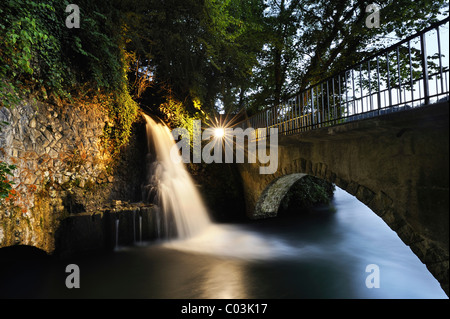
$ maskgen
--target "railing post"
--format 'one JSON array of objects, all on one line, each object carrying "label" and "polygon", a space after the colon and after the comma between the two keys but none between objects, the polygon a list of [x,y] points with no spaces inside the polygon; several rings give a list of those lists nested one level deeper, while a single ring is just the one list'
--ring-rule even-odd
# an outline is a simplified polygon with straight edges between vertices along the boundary
[{"label": "railing post", "polygon": [[411,107],[414,107],[414,85],[413,70],[412,63],[411,48],[410,41],[408,41],[408,46],[409,64],[410,77],[411,93]]},{"label": "railing post", "polygon": [[356,96],[355,87],[354,74],[354,70],[352,67],[352,95],[353,93],[352,103],[353,115],[356,114]]},{"label": "railing post", "polygon": [[429,94],[428,72],[427,54],[426,49],[426,42],[425,35],[423,32],[420,36],[421,49],[421,53],[422,67],[423,77],[424,93],[425,105],[428,105],[430,101]]},{"label": "railing post", "polygon": [[330,102],[329,85],[329,80],[327,80],[327,93],[326,97],[327,101],[327,113],[328,111],[327,118],[327,125],[331,124],[330,123],[331,118],[330,113]]},{"label": "railing post", "polygon": [[441,85],[441,94],[444,93],[444,83],[443,74],[442,59],[441,46],[440,33],[439,26],[436,27],[437,37],[438,50],[439,60],[440,75]]},{"label": "railing post", "polygon": [[342,109],[341,111],[342,105],[342,100],[341,83],[341,72],[338,76],[338,86],[339,102],[339,106],[338,111],[339,113],[338,117],[339,119],[342,118]]},{"label": "railing post", "polygon": [[371,76],[370,59],[368,62],[368,77],[369,93],[369,97],[370,111],[372,111],[373,107],[373,100],[371,86]]},{"label": "railing post", "polygon": [[311,108],[312,106],[311,113],[312,121],[312,125],[311,129],[313,128],[315,123],[314,118],[314,87],[312,87],[311,90]]},{"label": "railing post", "polygon": [[333,124],[337,123],[336,122],[337,114],[336,102],[335,97],[335,79],[333,76],[332,81],[332,86],[333,102]]},{"label": "railing post", "polygon": [[388,90],[389,106],[387,107],[392,107],[392,95],[391,91],[390,70],[389,53],[389,52],[390,51],[386,52],[386,56],[387,74],[387,82]]},{"label": "railing post", "polygon": [[323,83],[321,83],[321,95],[322,111],[322,115],[321,122],[322,124],[325,120],[325,114],[324,97],[325,99],[324,94],[324,90]]},{"label": "railing post", "polygon": [[362,64],[360,64],[359,67],[360,82],[360,86],[361,94],[360,92],[361,100],[361,112],[364,113],[364,100],[363,89],[362,72]]},{"label": "railing post", "polygon": [[378,114],[379,114],[381,107],[381,100],[380,83],[380,75],[379,60],[379,56],[376,57],[377,67],[377,83],[378,87],[377,94]]},{"label": "railing post", "polygon": [[398,79],[399,88],[398,90],[399,94],[398,101],[396,102],[402,103],[402,86],[401,73],[400,62],[400,58],[399,47],[397,47],[396,52],[397,63]]},{"label": "railing post", "polygon": [[345,117],[348,117],[349,115],[349,111],[348,94],[348,86],[347,69],[344,73],[345,89],[346,108],[346,113]]},{"label": "railing post", "polygon": [[299,132],[301,128],[301,117],[302,113],[301,106],[301,96],[299,93],[297,96],[298,103],[297,101],[298,105],[298,111],[297,128],[297,132]]}]

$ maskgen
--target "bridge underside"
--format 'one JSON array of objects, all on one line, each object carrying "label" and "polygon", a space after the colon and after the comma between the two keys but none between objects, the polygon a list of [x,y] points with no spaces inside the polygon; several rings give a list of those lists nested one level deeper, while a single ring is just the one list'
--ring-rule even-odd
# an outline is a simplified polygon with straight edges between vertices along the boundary
[{"label": "bridge underside", "polygon": [[248,216],[255,219],[276,216],[280,202],[291,186],[305,174],[324,179],[354,195],[382,218],[415,253],[440,283],[445,292],[449,294],[449,162],[449,135],[448,116],[449,104],[447,102],[382,116],[372,119],[349,123],[288,136],[279,136],[278,159],[278,171],[271,175],[259,175],[259,164],[239,164],[245,192]]}]

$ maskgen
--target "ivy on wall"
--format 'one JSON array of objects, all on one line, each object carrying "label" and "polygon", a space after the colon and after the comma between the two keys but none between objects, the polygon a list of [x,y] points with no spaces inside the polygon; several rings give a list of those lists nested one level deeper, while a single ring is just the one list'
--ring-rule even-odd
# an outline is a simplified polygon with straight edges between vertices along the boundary
[{"label": "ivy on wall", "polygon": [[92,101],[98,101],[112,125],[106,126],[105,135],[112,152],[117,153],[121,146],[127,142],[132,124],[137,113],[137,105],[130,96],[128,87],[127,70],[128,63],[127,54],[123,48],[124,38],[121,23],[121,14],[113,5],[113,1],[100,0],[96,1],[81,0],[77,2],[80,12],[81,28],[67,28],[66,19],[69,14],[65,10],[70,2],[57,0],[36,1],[24,0],[5,0],[0,3],[0,40],[2,44],[0,48],[0,107],[14,107],[24,98],[31,97],[51,103],[57,101],[68,107],[72,103],[93,104]]},{"label": "ivy on wall", "polygon": [[[80,28],[67,28],[66,21],[69,14],[66,9],[70,2],[58,0],[5,0],[0,2],[0,58],[0,107],[11,108],[19,104],[21,100],[30,98],[67,107],[74,103],[92,107],[99,107],[103,112],[109,125],[105,125],[104,136],[105,146],[113,157],[120,153],[120,148],[128,142],[132,124],[135,120],[138,107],[129,92],[127,75],[130,55],[124,49],[125,38],[121,20],[121,14],[114,6],[114,1],[100,0],[96,1],[82,0],[77,1],[80,20]],[[8,197],[12,189],[12,185],[8,178],[16,167],[0,161],[0,198]]]},{"label": "ivy on wall", "polygon": [[8,175],[11,176],[13,175],[12,172],[16,167],[13,165],[9,165],[3,162],[0,162],[0,204],[3,199],[4,199],[13,194],[11,194],[13,182],[9,179]]}]

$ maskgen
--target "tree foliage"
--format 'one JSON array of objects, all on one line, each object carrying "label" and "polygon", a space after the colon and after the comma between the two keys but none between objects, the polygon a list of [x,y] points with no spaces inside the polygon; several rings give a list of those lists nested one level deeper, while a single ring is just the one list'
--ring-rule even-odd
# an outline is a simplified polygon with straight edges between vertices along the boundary
[{"label": "tree foliage", "polygon": [[[12,107],[24,97],[31,95],[50,103],[60,101],[102,105],[111,121],[105,128],[105,140],[112,153],[116,153],[127,141],[137,110],[137,105],[159,113],[174,126],[189,126],[193,118],[204,118],[220,109],[231,113],[245,107],[250,113],[278,103],[287,97],[348,66],[375,50],[387,45],[387,36],[402,38],[435,22],[448,6],[446,0],[379,0],[375,2],[381,7],[381,28],[369,28],[365,27],[367,1],[358,0],[79,0],[81,28],[67,28],[65,24],[68,0],[5,0],[0,2],[0,100],[0,107]],[[2,195],[12,186],[6,178],[14,168],[1,162]]]},{"label": "tree foliage", "polygon": [[[368,1],[358,0],[151,0],[146,1],[132,0],[81,0],[77,2],[81,12],[81,29],[67,29],[64,23],[68,1],[49,0],[41,1],[7,0],[0,5],[0,12],[4,18],[0,23],[0,39],[4,44],[0,50],[0,96],[2,105],[11,105],[24,88],[41,94],[44,98],[53,96],[69,98],[75,95],[91,98],[100,94],[115,122],[114,128],[123,128],[122,132],[110,133],[116,139],[126,139],[127,129],[135,114],[135,105],[131,98],[155,111],[162,105],[181,105],[188,115],[199,117],[220,109],[230,112],[243,108],[253,111],[276,104],[287,97],[355,62],[369,53],[387,44],[387,36],[404,37],[436,21],[447,5],[445,0],[379,0],[381,28],[366,28]],[[170,113],[171,107],[162,108],[162,114]]]},{"label": "tree foliage", "polygon": [[390,37],[401,39],[416,32],[437,21],[437,17],[448,8],[448,3],[444,0],[435,1],[427,0],[412,1],[408,0],[381,0],[376,2],[380,7],[380,28],[368,28],[365,24],[368,14],[365,9],[370,2],[358,0],[266,0],[267,7],[264,20],[268,40],[259,56],[260,65],[256,69],[253,79],[255,88],[252,95],[250,108],[257,110],[267,106],[275,105],[289,96],[357,62],[369,54],[390,44]]},{"label": "tree foliage", "polygon": [[256,56],[261,46],[261,16],[263,8],[259,0],[240,1],[236,0],[205,0],[201,1],[195,0],[180,1],[176,0],[160,1],[156,0],[143,2],[130,0],[122,3],[126,11],[129,41],[127,48],[136,53],[135,69],[130,75],[131,82],[138,84],[142,78],[150,79],[151,86],[143,96],[138,92],[142,85],[135,86],[142,103],[155,107],[162,102],[156,97],[169,97],[181,102],[189,112],[197,112],[199,104],[206,111],[214,110],[217,99],[221,100],[228,110],[242,106],[243,100],[239,101],[237,97],[243,86],[247,86],[248,79],[251,75],[253,66],[257,63]]},{"label": "tree foliage", "polygon": [[69,1],[48,0],[44,1],[8,0],[0,3],[0,12],[3,18],[0,22],[0,40],[3,44],[0,50],[0,106],[11,107],[18,103],[21,98],[31,94],[42,100],[53,102],[61,99],[70,102],[77,100],[83,103],[99,102],[108,112],[113,124],[107,131],[107,140],[114,152],[127,141],[131,125],[136,114],[137,106],[129,94],[127,73],[129,64],[128,55],[124,48],[124,41],[121,18],[122,14],[115,6],[115,1],[102,0],[98,1],[81,0],[76,2],[80,9],[81,28],[67,28],[65,21],[68,15],[65,11]]},{"label": "tree foliage", "polygon": [[127,0],[120,3],[126,15],[128,35],[127,50],[135,53],[135,60],[130,78],[140,102],[155,109],[169,97],[181,103],[189,113],[196,113],[198,104],[207,113],[220,108],[228,112],[246,107],[251,112],[278,103],[287,97],[356,62],[370,53],[387,45],[389,37],[403,38],[433,23],[446,6],[445,0],[432,1],[428,0],[383,0],[376,2],[380,7],[381,28],[368,28],[365,24],[368,14],[366,8],[369,2],[360,0],[196,0],[151,0],[147,1]]}]

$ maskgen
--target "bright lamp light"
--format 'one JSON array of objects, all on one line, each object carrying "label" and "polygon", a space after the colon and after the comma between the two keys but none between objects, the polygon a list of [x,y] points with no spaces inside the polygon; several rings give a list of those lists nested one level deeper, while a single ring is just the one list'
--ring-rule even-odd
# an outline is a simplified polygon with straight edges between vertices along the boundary
[{"label": "bright lamp light", "polygon": [[225,134],[225,132],[224,128],[215,128],[214,131],[214,136],[217,138],[223,138]]}]

